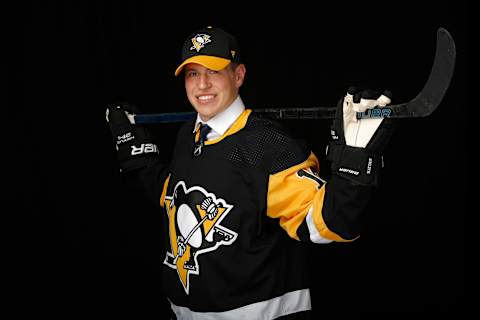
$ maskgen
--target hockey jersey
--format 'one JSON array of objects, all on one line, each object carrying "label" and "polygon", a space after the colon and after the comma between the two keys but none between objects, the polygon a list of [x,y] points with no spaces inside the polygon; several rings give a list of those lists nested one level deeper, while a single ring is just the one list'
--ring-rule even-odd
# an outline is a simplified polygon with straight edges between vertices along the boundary
[{"label": "hockey jersey", "polygon": [[[299,145],[277,122],[259,117],[247,109],[224,135],[217,139],[205,142],[200,153],[194,151],[198,144],[199,134],[192,134],[193,120],[180,127],[171,163],[166,172],[154,167],[142,169],[143,180],[156,179],[160,204],[164,221],[164,238],[163,284],[164,291],[179,319],[239,319],[271,319],[311,308],[306,249],[302,242],[327,243],[333,241],[351,241],[358,236],[358,217],[366,203],[371,190],[367,187],[351,185],[340,177],[333,177],[327,183],[318,176],[319,164],[315,154]],[[163,188],[157,184],[164,178]]]}]

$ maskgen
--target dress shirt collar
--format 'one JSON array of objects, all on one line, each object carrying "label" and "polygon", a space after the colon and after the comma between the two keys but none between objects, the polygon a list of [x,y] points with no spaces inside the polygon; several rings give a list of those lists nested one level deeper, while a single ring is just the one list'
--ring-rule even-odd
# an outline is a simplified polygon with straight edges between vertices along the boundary
[{"label": "dress shirt collar", "polygon": [[[240,96],[237,96],[233,103],[226,109],[212,118],[206,122],[213,130],[207,135],[207,139],[209,140],[217,138],[223,135],[228,130],[241,114],[245,111],[245,107],[242,100],[241,100]],[[193,132],[197,132],[200,123],[205,123],[199,118],[201,117],[197,114],[196,122],[194,128]]]}]

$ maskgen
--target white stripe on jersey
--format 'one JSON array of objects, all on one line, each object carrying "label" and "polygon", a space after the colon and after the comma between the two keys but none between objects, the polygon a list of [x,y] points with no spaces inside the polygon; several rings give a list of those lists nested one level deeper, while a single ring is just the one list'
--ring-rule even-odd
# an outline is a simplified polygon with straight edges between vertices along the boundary
[{"label": "white stripe on jersey", "polygon": [[259,320],[271,320],[279,317],[298,312],[311,310],[311,306],[310,289],[302,289],[286,293],[281,296],[267,300],[255,303],[238,308],[222,312],[195,312],[185,307],[177,306],[170,301],[172,309],[176,315],[178,320],[236,320],[240,319]]},{"label": "white stripe on jersey", "polygon": [[318,231],[314,223],[313,218],[313,205],[312,205],[309,210],[306,217],[306,220],[310,236],[310,240],[315,243],[322,244],[324,244],[332,242],[332,240],[327,239],[321,236]]}]

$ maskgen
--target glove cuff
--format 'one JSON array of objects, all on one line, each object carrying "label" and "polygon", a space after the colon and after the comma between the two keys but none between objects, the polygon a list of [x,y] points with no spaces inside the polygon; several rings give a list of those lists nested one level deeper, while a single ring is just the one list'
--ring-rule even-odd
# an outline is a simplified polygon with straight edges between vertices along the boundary
[{"label": "glove cuff", "polygon": [[332,173],[343,177],[353,182],[354,184],[374,186],[378,184],[380,170],[383,166],[383,157],[370,151],[369,149],[345,145],[332,142],[328,146],[326,158],[331,162]]},{"label": "glove cuff", "polygon": [[132,144],[127,146],[123,146],[118,149],[117,155],[121,171],[129,171],[137,169],[143,167],[148,166],[149,163],[157,159],[159,154],[158,148],[156,144],[150,143],[142,143],[140,144]]}]

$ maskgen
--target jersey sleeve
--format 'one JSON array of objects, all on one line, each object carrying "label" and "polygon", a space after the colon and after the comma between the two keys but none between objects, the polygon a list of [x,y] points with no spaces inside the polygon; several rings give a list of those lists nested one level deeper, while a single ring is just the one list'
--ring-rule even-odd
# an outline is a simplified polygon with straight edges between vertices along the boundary
[{"label": "jersey sleeve", "polygon": [[325,197],[325,182],[318,177],[319,163],[317,158],[312,152],[306,161],[271,175],[269,181],[267,201],[267,215],[272,218],[278,218],[280,226],[294,239],[310,241],[318,243],[327,243],[333,241],[343,241],[341,237],[329,229],[323,219],[321,214],[323,206],[323,201]]},{"label": "jersey sleeve", "polygon": [[160,203],[164,185],[168,182],[168,166],[159,161],[154,161],[147,166],[127,173],[125,173],[125,178],[130,185],[141,191],[141,193],[145,196],[147,201],[151,202],[155,206],[157,207],[162,204]]},{"label": "jersey sleeve", "polygon": [[190,136],[190,131],[193,126],[193,120],[189,121],[186,121],[179,129],[174,146],[174,148],[169,160],[163,155],[149,165],[133,173],[132,179],[134,184],[141,188],[148,199],[156,206],[164,207],[165,196],[167,191],[172,169],[172,159],[178,159],[178,141],[180,137],[186,136]]},{"label": "jersey sleeve", "polygon": [[306,160],[270,175],[269,179],[267,199],[267,216],[279,219],[279,224],[288,234],[291,238],[302,241],[318,243],[328,243],[334,241],[340,242],[353,241],[359,236],[361,216],[367,205],[369,197],[372,192],[371,188],[367,187],[354,185],[339,176],[334,175],[326,182],[319,177],[319,163],[317,158],[312,152]]}]

